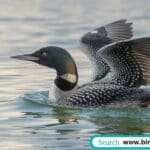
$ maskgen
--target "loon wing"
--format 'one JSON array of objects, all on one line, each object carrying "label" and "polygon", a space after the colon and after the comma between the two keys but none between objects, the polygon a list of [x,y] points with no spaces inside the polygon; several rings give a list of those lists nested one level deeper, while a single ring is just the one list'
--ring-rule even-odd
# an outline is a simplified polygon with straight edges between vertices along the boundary
[{"label": "loon wing", "polygon": [[112,42],[117,41],[124,40],[132,37],[133,35],[132,26],[131,28],[132,23],[127,23],[127,20],[119,20],[103,26],[95,29],[93,32],[95,31],[99,31],[96,34],[101,36],[101,38],[108,38],[112,40]]},{"label": "loon wing", "polygon": [[112,75],[110,79],[107,79],[107,77],[105,78],[106,82],[109,82],[121,85],[130,86],[130,87],[146,85],[150,85],[150,37],[144,37],[146,38],[141,38],[137,39],[127,40],[116,43],[111,44],[100,49],[97,53],[100,57],[103,57],[110,67],[112,71]]},{"label": "loon wing", "polygon": [[85,34],[81,37],[81,43],[86,44],[91,44],[87,42],[91,41],[90,40],[94,42],[95,39],[95,42],[100,42],[102,43],[97,43],[99,46],[102,45],[101,47],[103,47],[103,46],[111,43],[117,41],[128,39],[132,37],[133,35],[132,26],[131,28],[132,23],[128,23],[126,19],[122,20],[119,20],[105,25],[100,27],[96,28],[90,32],[89,32]]},{"label": "loon wing", "polygon": [[131,38],[133,35],[132,26],[131,28],[132,23],[128,23],[127,20],[119,20],[103,26],[95,29],[90,32],[86,33],[80,40],[81,46],[81,48],[86,55],[90,58],[91,62],[94,66],[95,70],[94,71],[94,75],[93,80],[99,80],[105,77],[105,76],[109,71],[110,69],[106,62],[102,59],[104,58],[97,57],[96,52],[102,47],[114,42]]}]

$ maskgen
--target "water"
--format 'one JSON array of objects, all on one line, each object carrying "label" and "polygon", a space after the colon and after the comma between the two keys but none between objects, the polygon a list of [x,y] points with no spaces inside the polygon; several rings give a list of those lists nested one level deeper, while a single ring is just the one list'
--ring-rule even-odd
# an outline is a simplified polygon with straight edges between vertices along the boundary
[{"label": "water", "polygon": [[49,105],[48,100],[48,91],[50,84],[55,77],[55,72],[49,69],[30,62],[19,61],[8,58],[13,55],[31,52],[44,46],[55,45],[66,48],[74,57],[78,67],[80,78],[79,83],[81,84],[89,81],[91,72],[91,67],[87,58],[83,55],[78,47],[78,39],[86,32],[100,25],[119,19],[129,18],[129,20],[134,22],[135,37],[146,36],[150,35],[149,27],[150,19],[149,10],[150,12],[150,1],[144,0],[143,1],[137,0],[100,0],[54,0],[56,1],[48,0],[0,0],[0,85],[0,147],[4,150],[8,149],[21,150],[27,149],[40,150],[44,149],[63,150],[77,150],[90,149],[89,142],[90,136],[100,133],[129,133],[134,134],[138,133],[142,134],[146,134],[150,133],[150,116],[149,109],[138,108],[116,109],[76,109],[63,108]]}]

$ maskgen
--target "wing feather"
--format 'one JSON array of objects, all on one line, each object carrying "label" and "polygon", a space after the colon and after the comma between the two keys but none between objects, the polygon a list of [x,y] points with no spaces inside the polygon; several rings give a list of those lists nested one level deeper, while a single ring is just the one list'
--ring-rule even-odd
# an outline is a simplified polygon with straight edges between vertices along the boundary
[{"label": "wing feather", "polygon": [[114,43],[104,47],[97,52],[97,54],[101,57],[103,57],[113,71],[113,75],[111,79],[112,80],[116,79],[115,80],[116,84],[124,85],[129,86],[135,86],[150,85],[150,37],[146,37],[144,38],[134,39],[130,40],[126,40],[116,43]]},{"label": "wing feather", "polygon": [[110,69],[107,63],[101,58],[96,56],[96,52],[102,47],[114,42],[119,42],[117,41],[128,39],[132,37],[133,35],[132,27],[132,23],[128,23],[127,20],[123,19],[125,20],[119,20],[105,25],[101,27],[99,27],[95,29],[90,32],[86,33],[80,40],[81,46],[81,48],[85,54],[89,57],[94,67],[94,75],[93,80],[99,80],[105,77],[110,70]]}]

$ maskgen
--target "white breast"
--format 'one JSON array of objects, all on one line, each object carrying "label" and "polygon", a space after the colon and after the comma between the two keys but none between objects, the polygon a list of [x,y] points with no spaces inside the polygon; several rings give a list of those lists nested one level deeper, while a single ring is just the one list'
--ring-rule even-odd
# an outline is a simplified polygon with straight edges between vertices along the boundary
[{"label": "white breast", "polygon": [[49,100],[54,103],[57,103],[55,102],[63,96],[63,95],[67,94],[73,90],[65,91],[64,91],[58,88],[54,83],[54,82],[50,84],[49,95]]}]

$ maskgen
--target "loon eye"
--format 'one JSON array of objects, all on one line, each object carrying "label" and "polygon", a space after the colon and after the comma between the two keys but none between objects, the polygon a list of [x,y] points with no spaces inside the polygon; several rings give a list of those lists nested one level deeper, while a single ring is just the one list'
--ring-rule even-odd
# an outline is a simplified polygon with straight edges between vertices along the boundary
[{"label": "loon eye", "polygon": [[47,56],[47,52],[41,52],[42,57],[43,56]]}]

